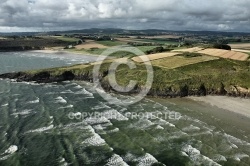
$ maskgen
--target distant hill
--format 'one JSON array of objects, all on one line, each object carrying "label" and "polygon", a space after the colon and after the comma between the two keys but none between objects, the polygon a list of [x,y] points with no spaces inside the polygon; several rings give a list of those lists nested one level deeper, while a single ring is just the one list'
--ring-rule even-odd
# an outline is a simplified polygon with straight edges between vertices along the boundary
[{"label": "distant hill", "polygon": [[39,32],[22,32],[4,33],[0,33],[0,36],[15,36],[13,35],[22,36],[29,36],[42,34],[45,35],[67,34],[112,34],[131,35],[140,35],[147,34],[155,35],[171,33],[183,34],[187,34],[206,35],[221,35],[225,36],[240,35],[250,35],[250,33],[238,32],[232,32],[212,31],[177,31],[165,30],[155,29],[135,30],[118,29],[112,28],[101,29],[99,28],[92,28],[91,29],[71,30],[63,31],[59,31]]}]

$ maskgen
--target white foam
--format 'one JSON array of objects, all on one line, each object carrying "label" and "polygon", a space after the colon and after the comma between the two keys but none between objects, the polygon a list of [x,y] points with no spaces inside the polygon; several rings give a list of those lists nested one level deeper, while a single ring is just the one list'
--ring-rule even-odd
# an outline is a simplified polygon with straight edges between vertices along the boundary
[{"label": "white foam", "polygon": [[70,83],[70,81],[63,81],[63,83]]},{"label": "white foam", "polygon": [[139,120],[134,124],[130,124],[129,127],[130,128],[145,129],[155,124],[150,121],[151,120],[145,119],[141,119]]},{"label": "white foam", "polygon": [[[64,129],[70,129],[71,131],[72,127],[74,130],[76,128],[86,130],[91,130],[92,133],[92,130],[95,130],[91,127],[85,125],[88,125],[84,122],[79,122],[77,123],[71,123],[63,126]],[[94,134],[94,131],[93,132]]]},{"label": "white foam", "polygon": [[164,128],[162,126],[158,125],[157,124],[156,129],[163,130]]},{"label": "white foam", "polygon": [[71,105],[69,105],[64,107],[60,107],[57,109],[62,109],[73,108],[75,106]]},{"label": "white foam", "polygon": [[67,103],[67,102],[63,97],[59,96],[58,98],[57,96],[55,103]]},{"label": "white foam", "polygon": [[182,151],[181,153],[181,157],[182,156],[188,157],[187,153]]},{"label": "white foam", "polygon": [[203,135],[212,135],[214,134],[210,131],[205,131],[203,132],[202,132],[190,134],[190,136],[194,136]]},{"label": "white foam", "polygon": [[96,134],[94,128],[91,126],[89,125],[83,128],[90,131],[91,132],[89,133]]},{"label": "white foam", "polygon": [[98,110],[103,109],[110,108],[110,107],[101,102],[100,101],[100,105],[95,106],[92,108],[90,109],[94,110]]},{"label": "white foam", "polygon": [[119,132],[119,128],[115,128],[115,129],[107,131],[107,133],[112,133]]},{"label": "white foam", "polygon": [[74,93],[74,92],[70,90],[66,90],[66,91],[59,92],[62,94],[70,94]]},{"label": "white foam", "polygon": [[238,149],[238,146],[234,144],[231,144],[231,147],[237,149]]},{"label": "white foam", "polygon": [[88,117],[90,118],[86,118],[85,121],[86,122],[89,124],[93,125],[93,124],[108,123],[112,123],[105,117]]},{"label": "white foam", "polygon": [[30,130],[25,133],[31,133],[38,132],[39,133],[50,130],[54,128],[54,125],[49,125],[51,126],[39,128],[34,130]]},{"label": "white foam", "polygon": [[167,138],[169,139],[177,139],[183,137],[188,136],[188,134],[182,131],[177,131],[170,134],[172,135]]},{"label": "white foam", "polygon": [[26,103],[33,104],[41,102],[40,101],[40,99],[38,97],[36,100],[30,101]]},{"label": "white foam", "polygon": [[125,162],[124,161],[119,155],[115,154],[108,160],[108,164],[107,162],[106,166],[127,166],[129,165]]},{"label": "white foam", "polygon": [[167,125],[171,127],[175,127],[175,125],[169,122],[167,122],[167,121],[160,118],[157,118],[156,122],[155,120],[154,123],[162,126]]},{"label": "white foam", "polygon": [[182,129],[182,130],[186,132],[191,132],[200,131],[200,128],[196,126],[192,125],[189,126]]},{"label": "white foam", "polygon": [[81,91],[75,92],[75,94],[83,94],[93,97],[93,94],[85,89],[84,87]]},{"label": "white foam", "polygon": [[12,145],[6,150],[5,151],[3,154],[0,155],[6,155],[2,157],[1,156],[0,161],[8,159],[11,155],[12,157],[12,153],[13,155],[17,150],[18,152],[18,147],[16,145]]},{"label": "white foam", "polygon": [[108,120],[114,119],[118,121],[127,121],[128,119],[128,118],[124,116],[116,110],[114,109],[110,110],[109,110],[102,113],[102,114],[105,118],[110,119]]},{"label": "white foam", "polygon": [[32,111],[31,109],[27,109],[16,113],[10,114],[14,116],[22,115],[22,116],[30,114]]},{"label": "white foam", "polygon": [[144,156],[137,159],[135,160],[139,162],[138,165],[139,166],[150,166],[158,162],[156,158],[150,154],[148,153],[147,152]]},{"label": "white foam", "polygon": [[241,153],[237,154],[236,153],[233,157],[233,159],[237,161],[241,161],[241,159],[245,158],[249,158],[249,155],[243,153],[239,154]]},{"label": "white foam", "polygon": [[224,135],[230,143],[241,145],[250,146],[250,143],[237,138],[228,134],[224,133]]},{"label": "white foam", "polygon": [[130,153],[128,153],[123,157],[124,161],[128,162],[137,160],[136,159],[136,156]]},{"label": "white foam", "polygon": [[51,121],[50,124],[53,124],[54,122],[54,117],[52,116],[50,116]]},{"label": "white foam", "polygon": [[103,129],[102,125],[95,125],[92,127],[96,130],[103,130]]},{"label": "white foam", "polygon": [[198,149],[194,148],[190,145],[187,145],[183,147],[182,150],[183,151],[190,156],[193,156],[200,155],[200,151]]},{"label": "white foam", "polygon": [[82,86],[78,85],[75,87],[73,88],[77,89],[82,89]]},{"label": "white foam", "polygon": [[5,107],[6,107],[10,104],[7,103],[0,106]]},{"label": "white foam", "polygon": [[194,163],[196,165],[210,165],[219,166],[221,165],[217,163],[211,159],[201,154],[199,150],[195,148],[190,145],[186,145],[182,148],[182,152],[185,152]]},{"label": "white foam", "polygon": [[15,153],[18,149],[19,148],[15,145],[11,145],[7,150],[5,150],[4,154],[11,154]]},{"label": "white foam", "polygon": [[218,154],[217,154],[215,155],[214,155],[212,159],[214,160],[212,161],[218,162],[223,161],[227,161],[226,157],[222,155]]},{"label": "white foam", "polygon": [[96,132],[94,135],[94,136],[91,137],[86,139],[84,142],[81,142],[87,146],[104,146],[106,144],[105,140],[100,137]]},{"label": "white foam", "polygon": [[65,158],[61,157],[60,156],[59,161],[60,165],[63,166],[68,166],[70,164],[68,163],[67,163]]}]

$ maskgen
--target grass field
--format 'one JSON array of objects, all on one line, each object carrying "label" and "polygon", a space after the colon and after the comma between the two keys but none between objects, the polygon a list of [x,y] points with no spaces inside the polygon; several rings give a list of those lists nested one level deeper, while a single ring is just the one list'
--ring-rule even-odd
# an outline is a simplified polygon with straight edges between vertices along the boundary
[{"label": "grass field", "polygon": [[158,46],[138,46],[135,48],[137,48],[143,52],[145,53],[145,52],[153,49],[157,47],[160,47]]},{"label": "grass field", "polygon": [[190,53],[194,52],[197,52],[203,50],[203,48],[197,47],[193,47],[191,48],[185,48],[173,50],[172,52],[192,52]]},{"label": "grass field", "polygon": [[203,56],[188,58],[181,56],[174,56],[157,60],[155,60],[151,61],[152,65],[168,69],[172,69],[180,67],[197,63],[213,60],[218,59],[218,58],[210,56],[202,55]]},{"label": "grass field", "polygon": [[52,36],[52,38],[54,38],[67,42],[76,42],[80,40],[76,38],[67,37],[63,36]]},{"label": "grass field", "polygon": [[157,43],[166,45],[169,44],[177,44],[180,42],[176,42],[162,39],[154,38],[156,39],[134,39],[133,41],[137,42],[138,41],[148,43]]},{"label": "grass field", "polygon": [[117,41],[96,41],[96,43],[109,47],[121,45],[127,44],[125,42]]},{"label": "grass field", "polygon": [[177,39],[181,37],[182,36],[172,35],[157,35],[155,36],[145,36],[146,38],[155,39],[166,39],[170,38],[173,39]]},{"label": "grass field", "polygon": [[[154,72],[154,79],[151,91],[156,91],[162,93],[164,93],[170,89],[175,91],[179,91],[182,87],[187,86],[191,90],[197,90],[203,83],[207,90],[208,91],[214,91],[220,89],[222,84],[224,85],[226,90],[230,89],[234,86],[241,87],[246,89],[250,88],[250,61],[238,61],[227,59],[220,59],[208,60],[206,56],[202,57],[203,59],[196,58],[187,60],[188,59],[182,60],[183,57],[179,57],[173,56],[171,60],[171,64],[172,68],[159,67],[159,65],[167,65],[159,62],[153,66]],[[145,85],[145,81],[147,77],[147,72],[144,65],[140,63],[136,63],[137,67],[134,69],[130,70],[127,65],[120,65],[116,71],[116,75],[117,81],[119,85],[127,85],[130,80],[136,80],[139,87]],[[70,71],[76,75],[79,76],[89,73],[91,77],[93,69],[93,65],[86,64],[88,65],[76,65],[69,67],[58,68],[42,70],[50,72],[53,75],[59,75],[66,71]],[[110,64],[113,60],[111,59],[102,64],[100,70],[100,74],[105,72],[110,68]],[[106,84],[108,82],[108,78],[106,75],[101,81]],[[180,64],[173,64],[176,60],[176,59],[185,61],[183,62],[177,62]],[[34,74],[41,71],[31,72],[30,73]],[[194,63],[189,65],[188,63]],[[202,61],[207,60],[209,61]]]},{"label": "grass field", "polygon": [[75,46],[76,49],[86,49],[97,48],[104,49],[102,48],[106,48],[108,47],[104,45],[91,40],[86,40],[83,44]]},{"label": "grass field", "polygon": [[151,43],[166,44],[178,44],[178,42],[170,41],[166,39],[162,38],[156,38],[148,39],[144,39],[128,38],[118,38],[116,39],[122,42],[127,42],[125,43],[129,42],[142,43]]},{"label": "grass field", "polygon": [[132,58],[132,60],[134,60],[136,62],[143,62],[143,60],[146,56],[147,57],[149,61],[160,59],[168,57],[174,56],[180,53],[169,52],[165,52],[167,53],[161,53],[146,55],[144,55]]}]

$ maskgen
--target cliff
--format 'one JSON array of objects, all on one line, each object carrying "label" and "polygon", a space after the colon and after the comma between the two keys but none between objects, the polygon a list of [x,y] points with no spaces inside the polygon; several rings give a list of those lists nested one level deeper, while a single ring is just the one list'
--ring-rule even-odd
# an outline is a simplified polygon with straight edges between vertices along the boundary
[{"label": "cliff", "polygon": [[[241,62],[222,59],[218,60],[191,65],[171,70],[167,70],[158,67],[154,67],[154,81],[148,95],[155,97],[177,97],[194,96],[217,95],[222,95],[246,97],[250,97],[250,79],[249,62]],[[93,66],[89,64],[87,65],[76,65],[69,67],[56,68],[43,70],[31,71],[12,73],[8,73],[0,75],[0,78],[4,78],[15,79],[19,82],[24,81],[28,82],[33,81],[40,83],[44,83],[59,82],[69,80],[80,80],[90,82],[92,82],[93,78],[92,74]],[[137,68],[133,70],[128,70],[126,65],[122,65],[117,69],[116,76],[119,85],[126,85],[131,80],[136,80],[137,84],[133,90],[127,94],[136,94],[144,87],[147,74],[144,66],[139,63]],[[102,87],[107,91],[112,92],[116,92],[110,85],[107,78],[109,73],[108,72],[109,63],[106,63],[101,67],[99,76]],[[141,77],[134,77],[139,76]]]}]

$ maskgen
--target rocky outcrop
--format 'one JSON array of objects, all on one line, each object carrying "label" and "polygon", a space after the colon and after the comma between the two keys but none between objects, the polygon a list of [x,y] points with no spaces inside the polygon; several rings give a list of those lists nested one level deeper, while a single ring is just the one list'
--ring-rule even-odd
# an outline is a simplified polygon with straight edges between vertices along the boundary
[{"label": "rocky outcrop", "polygon": [[66,71],[64,72],[60,75],[54,75],[56,76],[49,74],[51,73],[47,71],[43,71],[33,75],[33,74],[26,73],[24,72],[12,73],[8,73],[0,75],[0,78],[7,79],[5,78],[14,79],[18,82],[29,82],[33,81],[39,83],[43,83],[60,82],[69,80],[73,80],[75,77],[75,75],[70,71]]}]

